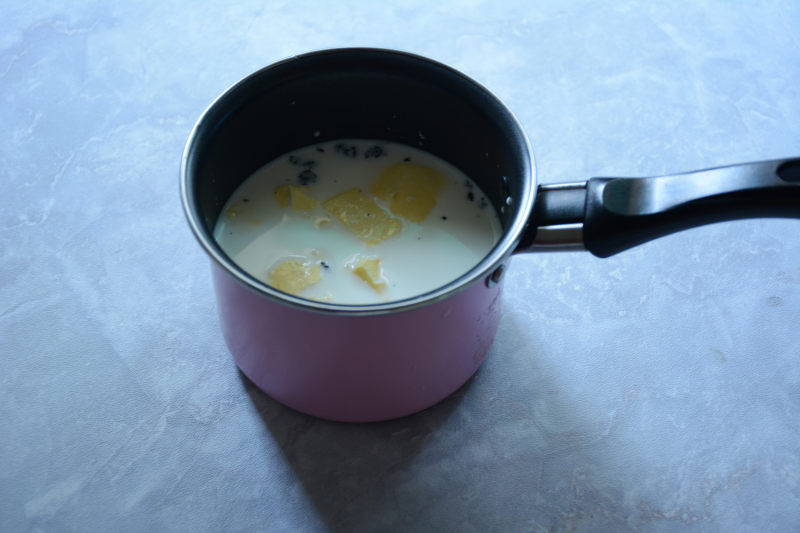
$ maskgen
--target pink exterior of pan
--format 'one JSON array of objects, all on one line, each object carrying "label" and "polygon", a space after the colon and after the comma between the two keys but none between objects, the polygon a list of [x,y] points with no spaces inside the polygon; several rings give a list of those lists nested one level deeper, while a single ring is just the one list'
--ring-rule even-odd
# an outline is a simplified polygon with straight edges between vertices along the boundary
[{"label": "pink exterior of pan", "polygon": [[290,306],[253,291],[213,262],[212,271],[224,337],[237,364],[244,374],[274,399],[301,412],[330,420],[354,422],[379,421],[411,414],[439,402],[460,387],[475,373],[489,350],[497,329],[500,315],[501,284],[490,286],[480,281],[446,298],[413,309],[372,315],[332,314]]}]

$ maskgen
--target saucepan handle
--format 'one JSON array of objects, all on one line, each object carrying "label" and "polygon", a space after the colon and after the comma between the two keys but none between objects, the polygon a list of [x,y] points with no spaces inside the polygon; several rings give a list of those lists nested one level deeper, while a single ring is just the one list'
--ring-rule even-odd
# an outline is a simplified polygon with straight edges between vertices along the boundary
[{"label": "saucepan handle", "polygon": [[531,226],[524,236],[518,251],[561,250],[585,249],[599,257],[607,257],[645,242],[678,231],[710,223],[728,220],[769,217],[800,218],[800,158],[741,164],[672,175],[642,178],[616,178],[596,177],[585,182],[539,186]]}]

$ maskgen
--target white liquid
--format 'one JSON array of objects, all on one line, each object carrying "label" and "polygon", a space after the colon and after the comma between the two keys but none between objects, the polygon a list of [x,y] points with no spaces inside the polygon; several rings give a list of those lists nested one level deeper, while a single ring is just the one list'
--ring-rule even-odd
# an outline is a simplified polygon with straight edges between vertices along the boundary
[{"label": "white liquid", "polygon": [[[502,228],[495,210],[474,182],[453,166],[438,157],[414,148],[395,143],[359,140],[342,140],[318,144],[296,150],[277,159],[258,170],[238,187],[223,209],[214,231],[214,238],[232,260],[254,277],[266,283],[270,269],[288,258],[297,258],[323,265],[321,281],[302,290],[297,296],[344,304],[368,304],[399,300],[428,292],[450,282],[469,270],[485,257],[501,236]],[[446,183],[433,210],[421,224],[402,219],[403,231],[374,246],[367,246],[322,207],[322,203],[333,196],[356,187],[368,194],[371,185],[387,166],[405,161],[434,168],[446,177]],[[278,186],[287,184],[300,185],[307,181],[310,195],[319,201],[319,207],[309,212],[279,207],[273,193]],[[383,276],[388,284],[384,291],[378,292],[348,268],[356,255],[380,258]],[[321,217],[330,218],[330,223],[318,228]],[[391,215],[386,204],[376,199],[377,203]]]}]

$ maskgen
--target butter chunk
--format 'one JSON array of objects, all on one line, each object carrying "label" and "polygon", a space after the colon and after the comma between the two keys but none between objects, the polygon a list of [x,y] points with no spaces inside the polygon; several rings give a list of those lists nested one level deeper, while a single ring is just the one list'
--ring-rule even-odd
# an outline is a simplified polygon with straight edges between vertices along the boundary
[{"label": "butter chunk", "polygon": [[309,211],[315,209],[320,203],[308,194],[309,190],[307,187],[301,187],[290,185],[283,185],[276,188],[274,192],[274,197],[281,208],[286,208],[291,204],[292,208],[297,211]]},{"label": "butter chunk", "polygon": [[400,216],[417,223],[424,221],[436,205],[438,196],[444,187],[447,179],[440,172],[430,167],[406,163],[397,163],[389,166],[383,170],[379,177],[372,185],[370,192],[380,199],[389,203],[389,209],[395,215]]},{"label": "butter chunk", "polygon": [[357,261],[351,267],[352,272],[357,276],[369,284],[376,292],[381,292],[386,289],[387,283],[381,272],[380,259],[376,257],[359,257]]},{"label": "butter chunk", "polygon": [[274,197],[278,204],[281,208],[285,208],[289,206],[291,199],[290,185],[283,185],[277,187],[274,191]]},{"label": "butter chunk", "polygon": [[401,221],[388,215],[378,204],[359,189],[354,188],[334,196],[323,203],[323,207],[342,223],[355,236],[369,245],[375,245],[393,236],[403,230]]},{"label": "butter chunk", "polygon": [[304,289],[321,281],[322,278],[320,265],[305,261],[301,261],[294,259],[289,259],[272,268],[268,274],[268,283],[276,289],[292,294],[297,295]]}]

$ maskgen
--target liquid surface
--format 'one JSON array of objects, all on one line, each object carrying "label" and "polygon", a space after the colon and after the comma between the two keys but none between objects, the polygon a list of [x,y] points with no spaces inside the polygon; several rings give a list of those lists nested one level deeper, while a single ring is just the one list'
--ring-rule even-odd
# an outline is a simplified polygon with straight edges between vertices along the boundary
[{"label": "liquid surface", "polygon": [[229,257],[252,276],[279,289],[305,298],[343,304],[383,303],[417,296],[449,283],[475,266],[498,241],[503,230],[496,212],[477,185],[454,166],[426,152],[396,143],[361,140],[340,140],[313,145],[290,152],[259,169],[238,187],[223,209],[214,231],[214,238]]}]

